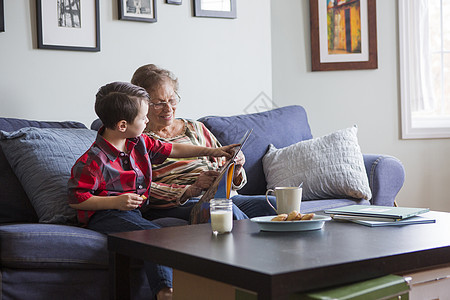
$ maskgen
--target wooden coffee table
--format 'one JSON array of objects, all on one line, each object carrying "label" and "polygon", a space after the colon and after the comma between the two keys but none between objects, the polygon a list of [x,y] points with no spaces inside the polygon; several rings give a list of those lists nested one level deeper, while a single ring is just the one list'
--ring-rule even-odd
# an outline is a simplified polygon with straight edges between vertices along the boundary
[{"label": "wooden coffee table", "polygon": [[108,248],[111,253],[112,282],[115,299],[128,299],[130,294],[129,285],[122,284],[129,281],[129,258],[133,257],[166,265],[178,270],[225,283],[240,288],[256,292],[259,299],[284,299],[293,293],[347,284],[391,274],[405,274],[419,270],[441,267],[450,263],[450,214],[441,212],[428,212],[427,216],[436,218],[436,223],[372,228],[357,224],[328,221],[321,230],[304,232],[261,232],[256,224],[248,220],[235,221],[232,233],[215,236],[211,233],[210,224],[193,225],[113,234],[108,236]]}]

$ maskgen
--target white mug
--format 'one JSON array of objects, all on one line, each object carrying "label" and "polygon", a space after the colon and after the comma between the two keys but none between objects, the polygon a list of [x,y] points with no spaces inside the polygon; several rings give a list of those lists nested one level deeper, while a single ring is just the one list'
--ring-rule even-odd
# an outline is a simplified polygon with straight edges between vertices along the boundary
[{"label": "white mug", "polygon": [[[276,187],[273,189],[268,189],[266,192],[266,200],[273,209],[279,214],[284,214],[282,213],[288,214],[294,210],[300,212],[300,208],[302,196],[302,187]],[[276,199],[277,209],[274,208],[270,202],[267,197],[269,192],[274,192]]]}]

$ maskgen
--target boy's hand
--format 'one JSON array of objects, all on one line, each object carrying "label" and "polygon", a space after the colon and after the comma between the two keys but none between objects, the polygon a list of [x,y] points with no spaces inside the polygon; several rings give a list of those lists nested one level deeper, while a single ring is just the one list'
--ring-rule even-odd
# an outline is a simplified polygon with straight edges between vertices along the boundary
[{"label": "boy's hand", "polygon": [[115,208],[120,210],[127,211],[132,210],[137,208],[141,205],[144,200],[144,198],[143,198],[137,194],[131,193],[127,193],[121,195],[115,196],[114,200],[114,206]]},{"label": "boy's hand", "polygon": [[225,157],[228,159],[232,158],[236,150],[234,149],[240,145],[238,144],[233,144],[225,146],[218,148],[209,148],[210,150],[209,156],[221,157]]}]

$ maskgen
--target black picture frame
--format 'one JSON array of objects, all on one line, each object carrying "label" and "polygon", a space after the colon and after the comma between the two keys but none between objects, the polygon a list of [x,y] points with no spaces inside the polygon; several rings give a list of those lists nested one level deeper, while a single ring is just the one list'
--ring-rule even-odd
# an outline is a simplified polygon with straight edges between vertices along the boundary
[{"label": "black picture frame", "polygon": [[4,0],[0,0],[0,32],[4,32],[5,31],[4,16]]},{"label": "black picture frame", "polygon": [[166,3],[169,4],[181,5],[182,4],[182,0],[166,0]]},{"label": "black picture frame", "polygon": [[53,9],[56,5],[64,1],[57,2],[56,0],[50,1],[36,0],[38,48],[43,49],[62,50],[81,51],[100,52],[100,25],[99,4],[100,0],[80,0],[80,7],[75,10],[65,11],[63,6],[58,9]]},{"label": "black picture frame", "polygon": [[[156,0],[118,0],[119,18],[121,20],[135,21],[144,22],[148,22],[152,23],[157,22],[157,9]],[[139,2],[139,9],[138,7],[136,2]]]},{"label": "black picture frame", "polygon": [[[207,0],[203,0],[203,4],[202,5],[202,0],[194,0],[194,16],[197,17],[201,17],[224,18],[228,18],[233,19],[237,18],[236,4],[236,0],[222,0],[224,4],[229,4],[229,10],[220,10],[212,9],[207,6],[206,6],[205,2],[209,1]],[[216,5],[218,1],[214,0],[210,0],[213,4],[213,1]]]}]

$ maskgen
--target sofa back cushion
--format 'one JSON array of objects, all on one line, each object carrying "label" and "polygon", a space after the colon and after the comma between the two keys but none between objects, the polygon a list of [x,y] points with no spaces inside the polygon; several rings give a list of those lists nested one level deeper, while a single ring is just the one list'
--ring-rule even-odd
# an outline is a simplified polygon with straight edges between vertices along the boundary
[{"label": "sofa back cushion", "polygon": [[240,194],[251,195],[260,195],[266,192],[266,182],[262,163],[262,159],[271,143],[278,148],[282,148],[301,141],[311,139],[312,137],[307,118],[306,112],[303,107],[296,105],[272,109],[274,110],[251,114],[246,114],[227,117],[215,116],[204,117],[199,119],[216,137],[223,145],[225,145],[238,142],[248,129],[253,128],[253,131],[242,150],[246,158],[244,167],[246,171],[248,182],[239,192]]},{"label": "sofa back cushion", "polygon": [[[30,202],[20,182],[14,173],[9,164],[0,145],[0,223],[21,222],[36,222],[38,218],[35,211]],[[87,128],[82,123],[76,122],[45,122],[11,118],[0,118],[0,130],[9,132],[18,130],[25,127],[50,128]]]}]

